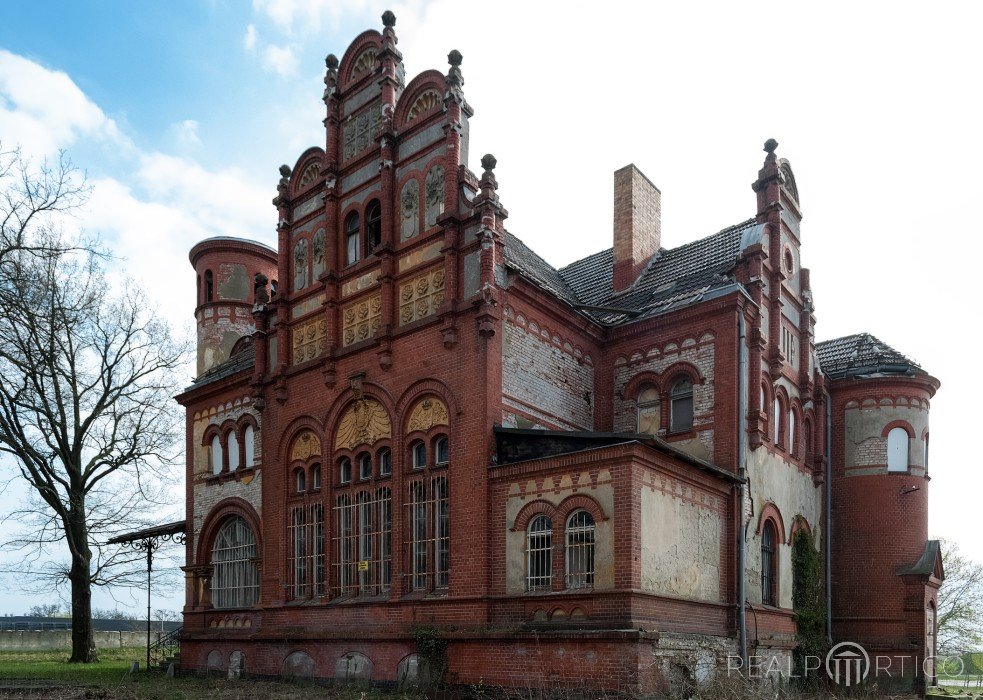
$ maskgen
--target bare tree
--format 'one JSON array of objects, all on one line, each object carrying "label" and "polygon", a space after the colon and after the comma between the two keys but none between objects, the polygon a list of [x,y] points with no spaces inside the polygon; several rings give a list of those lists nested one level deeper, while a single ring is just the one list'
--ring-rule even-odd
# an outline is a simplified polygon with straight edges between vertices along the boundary
[{"label": "bare tree", "polygon": [[983,645],[983,565],[974,562],[962,554],[954,542],[942,540],[942,546],[945,580],[938,594],[937,621],[937,645],[940,653],[959,653],[981,649]]},{"label": "bare tree", "polygon": [[[140,553],[104,544],[111,535],[146,525],[147,500],[160,502],[160,489],[179,448],[179,419],[171,396],[177,386],[176,373],[186,358],[186,345],[172,340],[167,324],[156,318],[146,298],[131,286],[110,294],[98,255],[62,244],[53,224],[44,218],[78,202],[85,191],[65,189],[59,175],[39,175],[40,181],[32,181],[22,174],[0,197],[6,201],[4,239],[0,263],[0,457],[5,455],[30,496],[10,515],[27,526],[7,546],[35,552],[18,568],[18,575],[37,577],[44,583],[68,583],[71,591],[73,663],[95,660],[91,620],[91,589],[92,585],[137,583],[134,576],[143,569]],[[52,546],[68,547],[66,564],[46,560]]]},{"label": "bare tree", "polygon": [[31,617],[58,618],[69,617],[68,612],[63,604],[59,602],[60,603],[35,604],[24,615]]}]

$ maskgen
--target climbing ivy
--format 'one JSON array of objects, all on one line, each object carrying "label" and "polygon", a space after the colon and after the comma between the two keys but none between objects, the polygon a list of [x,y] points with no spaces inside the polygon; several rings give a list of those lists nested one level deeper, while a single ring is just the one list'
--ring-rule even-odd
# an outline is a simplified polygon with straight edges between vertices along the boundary
[{"label": "climbing ivy", "polygon": [[[814,685],[820,679],[814,670],[808,679],[805,675],[805,661],[807,657],[824,659],[829,647],[825,626],[826,618],[822,558],[809,533],[804,527],[794,533],[792,544],[793,594],[793,608],[797,631],[797,645],[793,652],[796,678],[805,685]],[[809,666],[814,669],[816,662],[812,661]]]},{"label": "climbing ivy", "polygon": [[448,659],[447,654],[448,640],[442,637],[436,628],[427,626],[415,627],[413,631],[418,653],[422,662],[421,677],[424,685],[430,688],[436,688],[441,684],[448,667]]}]

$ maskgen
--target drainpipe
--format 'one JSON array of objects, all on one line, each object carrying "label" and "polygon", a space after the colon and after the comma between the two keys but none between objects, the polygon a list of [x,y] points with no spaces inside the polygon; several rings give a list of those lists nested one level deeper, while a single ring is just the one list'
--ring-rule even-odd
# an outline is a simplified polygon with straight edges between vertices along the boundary
[{"label": "drainpipe", "polygon": [[738,410],[738,433],[737,437],[738,471],[740,482],[738,489],[739,508],[737,550],[737,591],[738,609],[739,651],[742,662],[742,669],[748,669],[746,602],[745,561],[746,551],[745,509],[746,471],[746,430],[748,393],[747,388],[748,365],[744,310],[740,307],[738,320],[739,334]]},{"label": "drainpipe", "polygon": [[831,397],[827,392],[826,401],[825,439],[826,443],[825,477],[825,584],[826,622],[826,633],[828,642],[832,643],[832,604],[831,581],[831,501],[832,493],[831,454],[832,441],[831,428]]}]

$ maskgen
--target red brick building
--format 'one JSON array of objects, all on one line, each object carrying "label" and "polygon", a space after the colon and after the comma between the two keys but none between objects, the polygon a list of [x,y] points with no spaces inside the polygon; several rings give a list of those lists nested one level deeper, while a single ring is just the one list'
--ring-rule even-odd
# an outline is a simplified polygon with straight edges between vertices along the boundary
[{"label": "red brick building", "polygon": [[432,69],[406,81],[390,12],[381,31],[365,31],[340,59],[327,58],[325,144],[303,152],[293,168],[283,166],[274,204],[279,214],[277,250],[232,237],[204,240],[190,252],[198,281],[199,377],[178,399],[187,408],[187,588],[181,664],[196,670],[240,668],[247,673],[402,681],[427,672],[418,637],[426,633],[447,640],[447,681],[491,685],[571,685],[647,692],[720,673],[741,652],[787,667],[795,639],[791,540],[803,528],[820,548],[831,542],[832,633],[883,654],[923,656],[932,646],[933,605],[942,575],[937,544],[927,541],[928,407],[938,383],[911,361],[866,334],[816,345],[809,275],[799,257],[801,207],[791,169],[769,140],[750,219],[671,251],[661,247],[660,191],[632,165],[615,172],[613,247],[557,270],[508,231],[490,154],[482,157],[480,174],[468,169],[471,107],[464,96],[460,54],[453,50],[447,75]]}]

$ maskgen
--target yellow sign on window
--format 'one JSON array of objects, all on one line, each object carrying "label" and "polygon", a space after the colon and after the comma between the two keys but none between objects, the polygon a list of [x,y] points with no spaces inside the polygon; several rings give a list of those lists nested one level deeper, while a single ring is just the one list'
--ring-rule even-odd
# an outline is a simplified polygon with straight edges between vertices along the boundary
[{"label": "yellow sign on window", "polygon": [[362,572],[363,571],[369,571],[369,562],[365,560],[360,560],[358,563],[358,571]]}]

